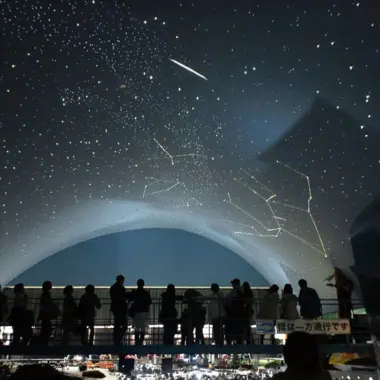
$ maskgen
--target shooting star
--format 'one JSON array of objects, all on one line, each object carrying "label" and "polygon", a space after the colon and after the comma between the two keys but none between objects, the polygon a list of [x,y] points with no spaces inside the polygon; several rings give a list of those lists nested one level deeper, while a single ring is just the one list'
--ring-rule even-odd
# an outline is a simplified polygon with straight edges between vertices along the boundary
[{"label": "shooting star", "polygon": [[169,58],[172,62],[185,69],[194,74],[207,81],[208,79],[204,76],[196,71],[185,65],[173,59]]}]

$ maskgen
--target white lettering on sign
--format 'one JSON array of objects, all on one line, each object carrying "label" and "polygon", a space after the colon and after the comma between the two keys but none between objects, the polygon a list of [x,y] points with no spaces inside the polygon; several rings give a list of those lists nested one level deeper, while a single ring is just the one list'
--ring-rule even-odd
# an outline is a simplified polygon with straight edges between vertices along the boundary
[{"label": "white lettering on sign", "polygon": [[314,320],[298,319],[293,321],[285,320],[277,320],[276,322],[277,334],[288,334],[295,331],[302,331],[307,332],[313,334],[322,334],[341,335],[350,334],[351,332],[350,323],[348,319],[325,319],[327,320],[320,319]]}]

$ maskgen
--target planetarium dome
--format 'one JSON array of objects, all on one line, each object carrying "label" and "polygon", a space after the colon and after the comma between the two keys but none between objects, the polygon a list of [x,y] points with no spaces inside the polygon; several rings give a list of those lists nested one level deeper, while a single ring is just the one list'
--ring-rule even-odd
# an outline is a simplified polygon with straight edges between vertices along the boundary
[{"label": "planetarium dome", "polygon": [[[261,23],[252,23],[254,10],[230,5],[223,7],[216,1],[206,10],[200,2],[191,6],[181,2],[171,8],[159,1],[147,7],[137,1],[131,5],[103,2],[68,2],[44,7],[37,1],[15,2],[5,4],[2,52],[4,59],[1,81],[1,176],[0,282],[4,284],[41,260],[77,243],[116,232],[149,228],[176,228],[202,235],[227,247],[248,262],[271,283],[283,284],[305,278],[326,298],[332,294],[322,281],[331,273],[332,264],[348,270],[353,263],[348,237],[349,227],[360,210],[373,199],[380,188],[379,115],[371,88],[379,85],[372,79],[379,73],[378,54],[373,56],[377,43],[369,39],[363,62],[367,62],[368,78],[353,72],[362,37],[367,36],[372,14],[365,8],[359,20],[353,7],[343,7],[338,21],[343,31],[355,21],[356,37],[345,44],[327,40],[321,28],[328,20],[318,11],[318,20],[304,21],[302,33],[289,30],[296,16],[315,13],[312,5],[307,13],[286,6],[280,17],[272,15],[273,6],[264,2],[258,7]],[[199,21],[193,9],[215,21]],[[375,127],[357,120],[369,120]],[[343,60],[347,71],[340,72]],[[327,100],[316,98],[321,93]],[[342,82],[353,84],[343,88]]]}]

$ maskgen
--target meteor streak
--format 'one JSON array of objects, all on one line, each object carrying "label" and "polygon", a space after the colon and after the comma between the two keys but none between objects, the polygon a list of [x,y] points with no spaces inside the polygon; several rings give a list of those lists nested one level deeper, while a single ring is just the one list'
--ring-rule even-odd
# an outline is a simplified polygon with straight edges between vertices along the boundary
[{"label": "meteor streak", "polygon": [[170,60],[171,61],[181,67],[194,74],[207,81],[208,79],[204,76],[196,71],[185,65],[173,59],[169,58]]}]

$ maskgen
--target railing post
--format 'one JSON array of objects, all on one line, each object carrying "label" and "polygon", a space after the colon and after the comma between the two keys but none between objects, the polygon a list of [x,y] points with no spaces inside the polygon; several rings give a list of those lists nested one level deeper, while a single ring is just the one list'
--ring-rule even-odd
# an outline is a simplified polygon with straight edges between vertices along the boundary
[{"label": "railing post", "polygon": [[[224,303],[219,300],[212,297],[204,297],[204,306],[210,307],[214,301],[218,306],[218,314],[214,314],[220,318],[215,320],[215,332],[218,339],[218,346],[223,346],[225,341],[239,344],[242,343],[251,344],[259,338],[256,331],[251,330],[252,315],[258,316],[258,310],[260,302],[259,298],[255,299],[255,311],[249,309],[247,313],[240,317],[236,316],[233,318],[243,318],[239,321],[240,327],[244,323],[244,330],[235,331],[233,325],[231,331],[231,317],[222,321],[221,315]],[[97,328],[96,333],[96,346],[100,346],[106,344],[111,344],[113,319],[110,313],[108,298],[101,298],[102,309],[97,312],[97,317],[95,323]],[[158,327],[153,326],[161,324],[159,320],[160,302],[160,298],[153,298],[153,303],[151,309],[150,327],[146,335],[145,345],[162,345],[162,326]],[[183,320],[182,331],[188,340],[189,345],[193,342],[194,334],[190,317],[187,322]],[[206,343],[212,346],[213,340],[212,334],[213,330],[211,313],[204,319],[205,325],[209,324],[209,333],[204,329],[207,338]],[[54,321],[55,331],[55,337],[48,342],[52,345],[56,345],[59,340],[61,332],[61,319]],[[29,298],[29,308],[35,310],[35,320],[38,318],[39,296]],[[130,328],[127,328],[123,339],[124,345],[129,346],[134,344],[134,338]],[[71,335],[68,345],[73,346],[78,343],[79,337],[76,327],[75,329],[76,333]],[[40,327],[40,323],[36,321],[34,334],[38,335]],[[54,302],[62,306],[62,298],[53,297]],[[179,300],[177,304],[177,309],[181,310],[184,305]],[[13,299],[8,297],[9,305],[10,310],[13,304]],[[195,339],[203,341],[203,335],[198,334]],[[128,323],[133,325],[133,321],[128,317]],[[176,333],[175,342],[178,343],[178,336]],[[177,334],[178,325],[176,325],[176,332]],[[179,311],[178,317],[182,316]],[[255,333],[254,337],[250,333]],[[372,287],[376,289],[378,286]]]},{"label": "railing post", "polygon": [[350,232],[350,238],[355,262],[353,270],[359,281],[365,308],[368,316],[374,350],[377,362],[377,379],[380,380],[380,295],[379,291],[380,279],[380,259],[379,255],[380,239],[380,195],[358,215],[351,227]]},{"label": "railing post", "polygon": [[370,315],[369,318],[370,325],[375,356],[377,361],[377,379],[380,380],[380,315]]}]

